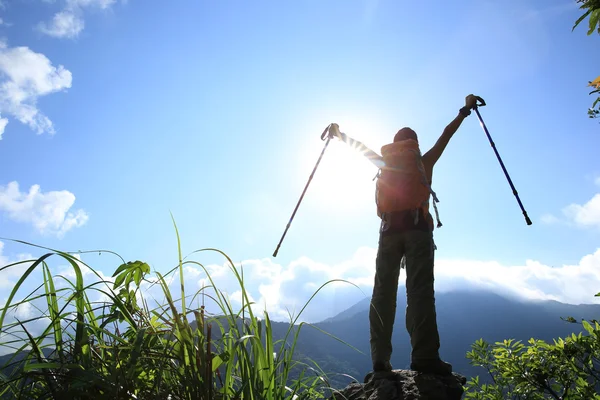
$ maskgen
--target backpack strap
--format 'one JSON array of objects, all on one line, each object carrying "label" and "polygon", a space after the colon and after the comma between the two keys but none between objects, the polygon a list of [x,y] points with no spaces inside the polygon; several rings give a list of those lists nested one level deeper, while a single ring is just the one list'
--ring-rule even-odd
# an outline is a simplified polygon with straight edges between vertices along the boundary
[{"label": "backpack strap", "polygon": [[[419,150],[415,150],[417,157],[417,168],[419,169],[421,176],[421,181],[424,186],[428,189],[432,197],[433,201],[433,206],[437,224],[437,229],[443,226],[440,220],[439,215],[439,211],[436,204],[439,200],[435,192],[432,188],[430,184],[428,183],[426,175],[422,161],[422,156]],[[423,206],[428,206],[428,202],[427,200]],[[415,225],[418,221],[418,213],[417,215]]]}]

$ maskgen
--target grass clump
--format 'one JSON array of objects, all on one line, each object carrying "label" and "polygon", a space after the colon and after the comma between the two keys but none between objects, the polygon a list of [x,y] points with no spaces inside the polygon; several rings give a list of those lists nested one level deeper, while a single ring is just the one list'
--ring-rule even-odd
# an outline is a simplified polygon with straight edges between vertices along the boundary
[{"label": "grass clump", "polygon": [[[176,267],[164,275],[158,272],[151,273],[149,265],[141,261],[127,262],[122,260],[109,282],[73,254],[44,248],[48,252],[34,260],[15,262],[0,269],[24,268],[24,272],[0,310],[0,350],[11,353],[4,366],[0,365],[0,398],[35,399],[245,399],[314,399],[327,397],[330,393],[327,376],[316,364],[296,359],[294,355],[297,338],[304,323],[297,324],[298,318],[313,298],[329,281],[319,288],[296,317],[290,316],[290,324],[283,337],[274,338],[269,314],[255,315],[240,272],[226,254],[216,249],[204,249],[196,252],[216,252],[224,258],[240,287],[243,306],[235,312],[227,296],[218,290],[208,271],[201,263],[182,258],[178,235],[179,261]],[[201,268],[206,274],[209,284],[191,296],[186,296],[183,270],[188,265]],[[51,257],[58,257],[68,263],[73,273],[68,276],[52,276],[48,262]],[[33,279],[34,272],[42,274],[42,284],[22,300],[14,300],[25,281]],[[25,320],[8,317],[23,306],[37,310],[36,316]],[[190,308],[202,295],[216,305],[216,312],[210,314],[205,306]],[[169,284],[179,274],[181,295],[175,298]],[[144,288],[159,289],[164,300],[148,299]],[[89,268],[98,279],[87,286],[84,281],[84,268]],[[31,324],[43,327],[40,332],[32,334]]]}]

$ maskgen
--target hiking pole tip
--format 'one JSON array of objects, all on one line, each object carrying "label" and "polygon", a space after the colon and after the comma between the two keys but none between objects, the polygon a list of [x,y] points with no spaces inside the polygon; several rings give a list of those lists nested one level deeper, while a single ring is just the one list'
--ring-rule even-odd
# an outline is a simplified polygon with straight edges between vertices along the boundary
[{"label": "hiking pole tip", "polygon": [[502,160],[494,142],[491,137],[478,109],[478,107],[486,105],[485,101],[480,97],[476,96],[479,104],[476,103],[473,109],[474,109],[478,118],[480,124],[489,141],[492,148],[496,156],[501,167],[517,201],[526,221],[527,225],[532,225],[532,222],[528,216],[511,179]]}]

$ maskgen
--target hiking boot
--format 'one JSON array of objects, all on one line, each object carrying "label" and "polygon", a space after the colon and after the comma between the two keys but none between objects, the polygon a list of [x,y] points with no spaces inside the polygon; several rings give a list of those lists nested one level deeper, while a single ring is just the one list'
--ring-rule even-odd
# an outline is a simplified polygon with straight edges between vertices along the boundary
[{"label": "hiking boot", "polygon": [[388,361],[374,361],[373,364],[373,372],[377,373],[378,372],[388,372],[392,371],[392,366],[390,362]]},{"label": "hiking boot", "polygon": [[373,364],[373,370],[366,375],[364,379],[364,383],[367,383],[372,380],[382,379],[386,379],[391,375],[393,375],[391,362],[387,361],[386,362],[382,361],[374,361]]},{"label": "hiking boot", "polygon": [[439,359],[432,359],[430,360],[418,360],[411,362],[410,366],[411,370],[423,373],[442,375],[452,375],[452,365]]}]

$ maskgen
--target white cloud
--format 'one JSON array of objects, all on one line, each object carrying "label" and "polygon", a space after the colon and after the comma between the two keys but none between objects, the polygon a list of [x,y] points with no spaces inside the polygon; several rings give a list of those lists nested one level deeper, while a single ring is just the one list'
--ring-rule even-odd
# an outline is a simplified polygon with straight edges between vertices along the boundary
[{"label": "white cloud", "polygon": [[[561,210],[562,214],[561,218],[555,216],[551,214],[545,214],[541,216],[541,221],[546,224],[560,224],[580,227],[583,228],[600,228],[600,193],[596,193],[591,199],[582,205],[573,203],[565,207]],[[594,180],[596,184],[600,186],[600,176]]]},{"label": "white cloud", "polygon": [[[260,317],[265,308],[274,321],[289,321],[288,311],[295,316],[320,286],[332,279],[344,279],[357,285],[360,289],[346,283],[328,284],[310,303],[299,320],[313,322],[322,320],[334,315],[371,296],[375,267],[376,249],[364,247],[357,250],[348,260],[333,264],[325,264],[303,257],[286,265],[277,264],[270,258],[244,261],[244,285],[250,300],[255,303],[252,309]],[[569,304],[600,303],[600,299],[593,296],[600,291],[600,248],[593,253],[582,257],[578,263],[571,265],[549,266],[533,260],[527,260],[521,265],[507,265],[494,261],[459,259],[438,259],[435,266],[435,287],[437,293],[478,288],[494,292],[501,295],[533,300],[555,300]],[[235,313],[242,304],[242,294],[240,286],[227,266],[214,264],[206,266],[219,289],[231,300]],[[207,282],[205,273],[200,267],[186,266],[183,273],[187,296],[192,296]],[[149,307],[154,308],[153,299],[164,305],[163,292],[159,285],[143,283],[140,291],[149,302]],[[86,266],[79,262],[86,285],[103,280],[111,282],[112,278],[99,271],[99,278]],[[205,299],[209,313],[220,313],[208,296],[198,297],[193,301],[188,297],[188,307],[198,307]],[[178,305],[180,294],[179,276],[174,274],[167,277],[172,296]],[[75,277],[72,266],[64,266],[57,269],[57,273],[70,279]],[[0,275],[0,282],[14,280],[20,271],[14,271],[13,275]],[[0,242],[0,267],[8,262],[8,258],[2,255]],[[403,269],[399,282],[401,293],[406,275]],[[4,297],[10,288],[0,286],[0,299]],[[109,300],[97,292],[98,301]],[[56,280],[57,287],[65,287],[61,280]],[[211,289],[207,289],[206,295],[214,295]],[[101,284],[98,289],[111,290]],[[29,311],[24,309],[17,311],[24,314]],[[239,272],[241,265],[235,265]]]},{"label": "white cloud", "polygon": [[7,124],[8,124],[8,119],[6,118],[0,117],[0,141],[2,138],[2,134],[3,134]]},{"label": "white cloud", "polygon": [[[23,275],[26,270],[30,265],[30,263],[24,263],[1,270],[0,273],[0,289],[13,289],[17,279]],[[8,265],[13,263],[32,259],[32,256],[28,254],[20,254],[10,259],[3,254],[4,247],[4,243],[0,241],[0,269]]]},{"label": "white cloud", "polygon": [[84,9],[89,8],[98,8],[104,10],[110,8],[117,0],[67,0],[65,8],[55,14],[50,22],[40,22],[37,27],[39,31],[50,36],[60,38],[76,38],[85,27],[83,16]]},{"label": "white cloud", "polygon": [[18,305],[14,310],[14,315],[17,319],[22,320],[28,319],[34,316],[34,307],[29,302],[25,302]]},{"label": "white cloud", "polygon": [[550,225],[553,224],[559,223],[560,221],[560,219],[555,216],[551,214],[543,214],[540,219],[542,223]]},{"label": "white cloud", "polygon": [[[318,288],[330,279],[344,279],[358,286],[360,290],[347,283],[328,284],[312,301],[301,316],[300,321],[319,321],[343,311],[359,301],[371,296],[375,269],[376,248],[360,248],[350,259],[337,264],[329,265],[303,257],[284,266],[276,263],[271,259],[248,260],[241,263],[244,267],[244,285],[250,296],[256,303],[253,309],[257,314],[266,309],[273,320],[288,321],[288,310],[295,316]],[[436,261],[436,292],[445,292],[475,288],[485,289],[506,296],[532,300],[555,300],[570,304],[599,303],[600,299],[593,297],[600,289],[600,248],[595,253],[585,256],[576,265],[550,266],[529,259],[522,265],[507,265],[494,261],[441,259]],[[209,265],[208,269],[218,288],[229,295],[235,305],[241,305],[241,294],[239,284],[232,278],[233,274],[225,265]],[[198,276],[198,272],[187,271],[185,282],[191,282]],[[406,275],[403,269],[398,286],[403,287]],[[187,292],[200,289],[201,285],[198,280],[198,287],[193,287],[188,283]]]},{"label": "white cloud", "polygon": [[453,260],[440,260],[436,265],[436,289],[444,291],[452,291],[467,286],[484,288],[498,293],[533,300],[544,300],[551,299],[570,304],[599,303],[598,299],[593,297],[600,289],[600,248],[594,253],[583,257],[577,265],[565,265],[558,267],[548,266],[532,260],[527,260],[524,265],[511,266],[503,265],[495,261]]},{"label": "white cloud", "polygon": [[72,10],[62,10],[64,11],[57,12],[49,23],[42,22],[38,25],[38,29],[43,33],[52,37],[67,38],[76,38],[84,28],[84,21],[79,12]]},{"label": "white cloud", "polygon": [[[236,303],[239,305],[246,302],[246,298],[245,300],[243,294],[242,290],[238,290],[234,292],[229,296],[231,301]],[[247,294],[248,300],[251,303],[255,302],[255,299],[249,294]]]},{"label": "white cloud", "polygon": [[194,267],[190,266],[184,266],[184,275],[187,277],[192,278],[196,278],[201,275],[202,275],[202,272],[198,269]]},{"label": "white cloud", "polygon": [[68,0],[67,2],[69,7],[98,7],[102,9],[106,9],[110,7],[117,2],[115,0]]},{"label": "white cloud", "polygon": [[73,228],[83,226],[88,221],[88,214],[82,209],[70,211],[75,201],[75,195],[66,190],[58,191],[42,192],[39,185],[32,185],[28,193],[20,191],[18,183],[14,181],[5,186],[0,186],[0,211],[6,212],[9,218],[15,221],[29,223],[33,225],[40,233],[54,235],[60,237]]},{"label": "white cloud", "polygon": [[577,225],[583,227],[596,227],[600,228],[600,193],[597,193],[593,198],[583,205],[576,204],[572,204],[563,209],[565,216],[571,220]]},{"label": "white cloud", "polygon": [[[295,317],[307,301],[321,285],[330,280],[344,278],[360,286],[368,286],[372,280],[369,276],[370,272],[374,272],[374,266],[369,260],[374,259],[374,250],[361,247],[352,259],[332,266],[316,262],[304,256],[286,266],[274,263],[272,259],[247,260],[235,266],[239,273],[242,266],[244,273],[244,285],[250,298],[255,304],[252,308],[255,313],[260,314],[266,309],[273,320],[288,321],[290,312]],[[367,295],[349,283],[345,284],[329,284],[308,307],[301,320],[319,320],[344,310]],[[241,304],[240,286],[228,265],[207,265],[208,270],[218,289],[226,293],[237,305]],[[198,290],[206,283],[206,279],[196,279],[197,286],[185,290]],[[185,282],[193,282],[186,277]],[[189,271],[183,272],[188,276]],[[194,272],[193,277],[198,277]],[[351,299],[346,299],[350,295]]]},{"label": "white cloud", "polygon": [[[15,286],[17,281],[32,264],[27,262],[4,268],[19,261],[31,260],[33,257],[29,254],[19,254],[10,256],[4,255],[4,243],[0,241],[0,310],[4,308],[8,299],[9,295]],[[15,307],[10,307],[6,315],[0,336],[0,343],[4,343],[0,348],[0,356],[12,352],[16,350],[16,344],[6,344],[7,341],[17,339],[16,333],[11,326],[18,319],[22,321],[30,318],[38,312],[33,305],[28,303],[22,303]],[[38,332],[37,325],[25,322],[28,330]],[[16,297],[11,302],[12,306],[23,300]],[[19,291],[23,293],[23,288]]]},{"label": "white cloud", "polygon": [[[113,294],[112,288],[114,281],[113,277],[105,274],[101,269],[93,269],[81,260],[81,255],[76,253],[71,255],[76,259],[76,263],[80,271],[85,286],[90,287],[88,294],[92,303],[107,303],[111,301],[108,295],[101,292],[100,291]],[[64,280],[66,279],[73,283],[75,282],[77,275],[73,266],[69,263],[58,267],[58,271],[56,275],[62,277],[61,279],[56,279],[55,284],[57,289],[61,288],[70,287],[70,285]],[[94,290],[94,296],[89,294]]]},{"label": "white cloud", "polygon": [[[61,65],[55,67],[45,55],[33,51],[27,47],[8,47],[5,42],[0,41],[0,113],[8,114],[27,125],[38,134],[47,133],[54,135],[55,131],[51,120],[37,109],[37,101],[39,97],[63,90],[71,87],[72,79],[71,72],[67,70]],[[4,117],[0,123],[2,131],[8,121]]]},{"label": "white cloud", "polygon": [[[101,280],[112,282],[112,278],[108,277],[101,271],[96,271],[91,268],[81,260],[81,255],[77,253],[71,254],[80,270],[81,274],[84,279],[91,277],[92,278],[100,276]],[[75,279],[77,275],[73,266],[69,263],[59,268],[58,274],[67,278],[71,279]]]},{"label": "white cloud", "polygon": [[[0,338],[0,355],[15,351],[24,343],[28,342],[27,336],[17,321],[23,323],[28,332],[36,337],[42,334],[51,322],[48,316],[47,301],[44,297],[37,297],[45,292],[43,285],[39,287],[42,277],[41,265],[25,280],[15,296],[11,301],[4,321]],[[69,298],[71,303],[63,312],[67,312],[73,309],[71,294],[73,289],[61,276],[73,281],[76,276],[72,266],[60,257],[51,257],[44,260],[53,272],[55,288],[57,289],[57,299],[62,307]],[[110,288],[100,284],[93,285],[101,280],[106,280],[110,282],[111,278],[105,276],[102,271],[98,271],[99,277],[81,261],[79,254],[74,254],[81,271],[84,281],[84,285],[88,286],[87,294],[92,304],[109,300],[107,296],[100,292],[94,292],[91,287],[110,292]],[[14,287],[17,280],[32,264],[28,262],[0,271],[0,310],[6,306],[8,298]],[[35,259],[32,255],[26,254],[10,255],[12,256],[3,255],[4,243],[0,242],[0,269],[17,261]],[[71,315],[61,319],[63,327],[73,324]],[[12,344],[5,343],[9,339],[16,342]],[[65,287],[68,291],[62,291]],[[58,262],[57,266],[53,265]]]}]

